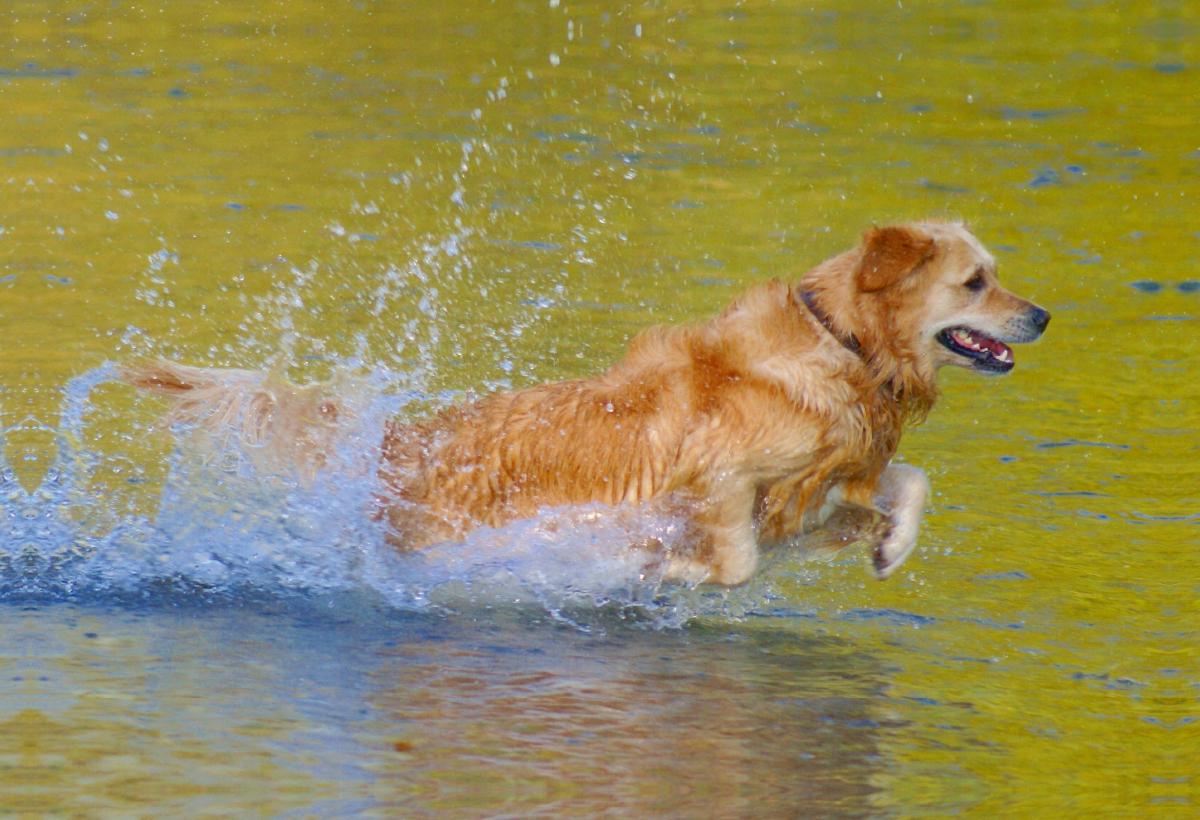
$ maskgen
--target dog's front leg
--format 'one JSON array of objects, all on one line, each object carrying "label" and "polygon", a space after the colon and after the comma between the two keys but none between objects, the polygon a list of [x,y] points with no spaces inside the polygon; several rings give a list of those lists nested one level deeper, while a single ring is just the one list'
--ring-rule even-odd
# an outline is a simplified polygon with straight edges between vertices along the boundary
[{"label": "dog's front leg", "polygon": [[876,506],[889,518],[890,526],[874,553],[874,567],[876,577],[882,580],[891,577],[914,549],[929,492],[929,483],[923,471],[909,465],[889,464],[881,475],[875,490],[874,499]]},{"label": "dog's front leg", "polygon": [[753,520],[754,490],[742,481],[727,480],[726,485],[691,510],[689,526],[694,528],[691,543],[684,551],[669,558],[664,576],[665,580],[681,581],[689,584],[710,583],[732,586],[740,585],[750,580],[757,568],[759,556],[757,529]]}]

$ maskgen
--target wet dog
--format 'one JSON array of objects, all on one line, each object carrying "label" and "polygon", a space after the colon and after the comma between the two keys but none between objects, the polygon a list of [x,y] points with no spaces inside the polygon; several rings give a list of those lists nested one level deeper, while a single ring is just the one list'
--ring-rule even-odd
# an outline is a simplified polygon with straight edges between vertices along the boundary
[{"label": "wet dog", "polygon": [[[683,518],[687,531],[684,547],[663,558],[665,579],[741,585],[755,574],[761,550],[839,522],[872,519],[874,574],[887,579],[915,547],[929,487],[922,471],[893,462],[904,426],[924,419],[936,401],[938,368],[952,364],[984,374],[1005,374],[1015,365],[1010,345],[1039,339],[1050,313],[999,286],[995,260],[961,224],[929,222],[871,229],[858,246],[821,264],[793,284],[774,279],[751,288],[713,319],[687,326],[649,329],[632,339],[626,357],[596,377],[547,383],[446,409],[423,421],[389,421],[381,447],[379,512],[397,549],[413,550],[466,537],[472,530],[535,516],[544,508],[593,503],[655,506]],[[126,382],[177,399],[167,418],[215,429],[236,427],[242,437],[296,465],[318,468],[327,455],[345,411],[328,385],[300,387],[250,371],[208,370],[158,362],[125,369]]]}]

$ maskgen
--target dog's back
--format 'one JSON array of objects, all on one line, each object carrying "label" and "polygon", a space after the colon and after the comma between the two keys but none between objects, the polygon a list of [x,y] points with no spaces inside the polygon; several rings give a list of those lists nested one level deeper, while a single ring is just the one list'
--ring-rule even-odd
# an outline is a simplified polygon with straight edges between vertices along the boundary
[{"label": "dog's back", "polygon": [[426,420],[410,423],[391,421],[383,441],[381,477],[397,502],[387,513],[398,543],[412,550],[446,538],[461,538],[476,525],[499,526],[512,519],[532,516],[542,507],[595,502],[610,504],[642,502],[671,489],[678,481],[685,426],[680,423],[695,389],[686,354],[687,334],[679,329],[649,331],[635,342],[627,359],[595,378],[551,382],[513,393],[496,394],[464,406],[451,407]]}]

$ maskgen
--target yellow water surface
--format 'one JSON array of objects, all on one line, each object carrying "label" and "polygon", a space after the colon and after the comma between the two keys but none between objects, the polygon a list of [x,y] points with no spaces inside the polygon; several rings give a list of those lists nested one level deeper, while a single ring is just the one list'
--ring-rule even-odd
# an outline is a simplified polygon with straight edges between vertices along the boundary
[{"label": "yellow water surface", "polygon": [[[817,566],[786,557],[730,612],[664,632],[610,624],[603,639],[510,612],[426,623],[361,612],[329,621],[285,607],[96,599],[32,601],[13,593],[0,609],[0,817],[601,817],[611,810],[644,817],[1190,817],[1200,810],[1200,659],[1196,646],[1200,309],[1200,7],[1174,2],[645,2],[507,0],[440,3],[296,1],[168,4],[19,2],[0,11],[0,193],[0,418],[9,497],[38,492],[62,446],[64,386],[100,364],[160,355],[198,364],[274,368],[298,379],[326,377],[338,364],[385,370],[430,402],[594,372],[614,361],[637,328],[711,315],[752,281],[798,276],[875,224],[928,216],[966,219],[998,258],[1003,282],[1054,314],[1044,342],[1018,351],[1015,372],[998,380],[945,371],[939,408],[902,442],[901,458],[928,471],[935,490],[920,549],[897,579],[870,582],[856,554]],[[90,535],[124,515],[156,514],[171,440],[146,428],[157,409],[116,385],[97,387],[78,446],[96,457],[80,506]],[[7,543],[0,571],[20,576],[19,548]]]}]

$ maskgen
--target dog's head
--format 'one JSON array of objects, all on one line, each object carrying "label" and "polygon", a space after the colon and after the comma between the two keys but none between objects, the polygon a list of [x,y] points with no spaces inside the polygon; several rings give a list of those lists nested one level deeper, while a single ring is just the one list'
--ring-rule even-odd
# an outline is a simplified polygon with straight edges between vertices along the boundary
[{"label": "dog's head", "polygon": [[1051,317],[1046,310],[1005,290],[997,280],[995,259],[962,224],[924,223],[876,228],[866,233],[853,272],[852,289],[860,333],[870,337],[864,343],[903,351],[918,371],[931,372],[944,365],[955,365],[986,374],[1005,374],[1015,366],[1011,344],[1032,342],[1041,336]]}]

